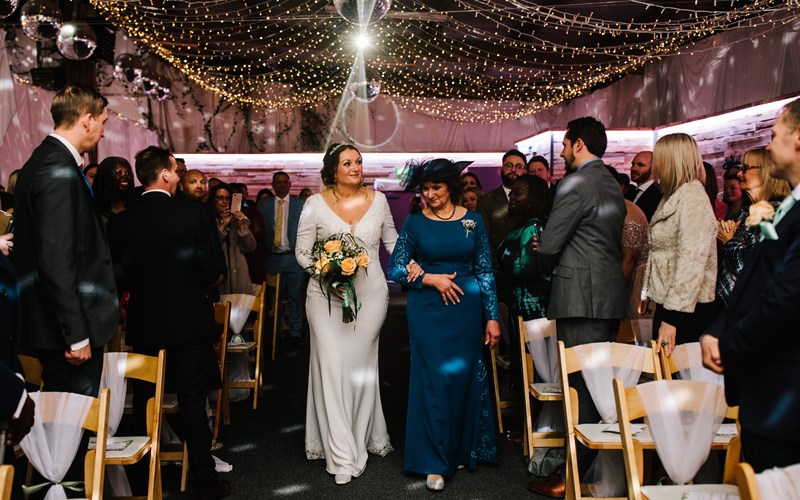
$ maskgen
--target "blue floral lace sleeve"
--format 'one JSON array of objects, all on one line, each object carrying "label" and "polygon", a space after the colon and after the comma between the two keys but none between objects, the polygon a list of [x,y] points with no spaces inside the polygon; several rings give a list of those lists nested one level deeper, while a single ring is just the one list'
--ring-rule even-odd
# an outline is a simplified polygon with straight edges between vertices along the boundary
[{"label": "blue floral lace sleeve", "polygon": [[415,246],[413,238],[410,234],[409,229],[411,217],[409,217],[400,233],[398,237],[387,267],[388,276],[394,281],[416,289],[421,289],[423,286],[421,277],[413,282],[407,282],[408,271],[406,267],[411,261],[415,252]]},{"label": "blue floral lace sleeve", "polygon": [[481,218],[477,216],[476,221],[476,241],[472,264],[473,270],[479,285],[484,313],[484,319],[489,320],[499,320],[498,304],[492,256],[487,235]]}]

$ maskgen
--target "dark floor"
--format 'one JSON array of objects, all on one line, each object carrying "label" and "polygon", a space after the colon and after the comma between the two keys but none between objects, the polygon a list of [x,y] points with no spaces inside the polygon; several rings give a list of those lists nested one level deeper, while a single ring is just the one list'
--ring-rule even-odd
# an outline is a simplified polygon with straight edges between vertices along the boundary
[{"label": "dark floor", "polygon": [[[233,471],[220,477],[230,479],[233,489],[231,498],[243,499],[280,498],[426,498],[434,494],[425,489],[423,478],[409,475],[402,470],[409,359],[404,300],[400,292],[393,292],[387,319],[381,334],[380,360],[383,407],[395,452],[385,457],[371,456],[366,471],[347,485],[337,486],[325,469],[324,461],[307,461],[304,451],[304,429],[308,363],[308,349],[293,352],[289,347],[279,349],[278,360],[267,363],[264,396],[256,410],[252,410],[252,399],[232,404],[231,426],[223,426],[220,439],[225,447],[214,454],[233,465]],[[448,482],[443,492],[435,494],[437,498],[469,499],[526,498],[536,500],[540,498],[526,490],[528,476],[522,453],[522,445],[498,435],[499,466],[481,466],[474,472],[460,471]],[[170,498],[189,497],[177,493],[180,467],[166,463],[163,469],[165,494]],[[513,413],[505,420],[512,426],[520,427],[521,417]]]}]

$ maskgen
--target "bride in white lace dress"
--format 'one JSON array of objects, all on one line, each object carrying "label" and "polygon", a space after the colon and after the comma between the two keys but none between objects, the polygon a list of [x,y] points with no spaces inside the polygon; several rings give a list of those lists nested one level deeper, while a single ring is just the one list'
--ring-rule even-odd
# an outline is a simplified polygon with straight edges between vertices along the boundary
[{"label": "bride in white lace dress", "polygon": [[306,419],[305,447],[307,459],[325,459],[327,472],[334,475],[337,484],[345,484],[362,473],[366,466],[368,452],[383,456],[393,451],[382,410],[379,388],[378,363],[379,334],[386,316],[388,301],[388,288],[378,257],[381,240],[389,253],[393,250],[397,236],[387,201],[383,194],[363,187],[362,159],[358,150],[350,144],[331,145],[323,160],[322,180],[327,187],[322,193],[309,197],[305,202],[298,227],[296,257],[302,268],[309,268],[313,263],[311,253],[315,242],[334,234],[351,232],[371,256],[366,273],[360,272],[354,280],[358,298],[362,305],[355,322],[343,324],[341,306],[334,296],[329,304],[315,278],[309,280],[306,308],[310,329],[310,356]]}]

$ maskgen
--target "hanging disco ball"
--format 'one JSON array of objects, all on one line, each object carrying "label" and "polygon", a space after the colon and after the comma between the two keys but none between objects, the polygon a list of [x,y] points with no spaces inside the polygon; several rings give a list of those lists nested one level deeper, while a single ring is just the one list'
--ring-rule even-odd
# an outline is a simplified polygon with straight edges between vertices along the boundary
[{"label": "hanging disco ball", "polygon": [[18,5],[18,0],[0,0],[0,19],[5,18],[9,16],[14,13]]},{"label": "hanging disco ball", "polygon": [[58,49],[67,59],[74,60],[84,60],[90,57],[94,52],[97,46],[97,38],[95,32],[87,23],[71,21],[63,24],[57,38],[56,42]]},{"label": "hanging disco ball", "polygon": [[388,13],[391,8],[392,0],[334,0],[334,5],[339,15],[349,22],[361,26],[365,26],[379,21]]},{"label": "hanging disco ball", "polygon": [[366,103],[371,103],[379,96],[381,88],[381,81],[380,72],[370,68],[365,71],[365,75],[362,79],[357,77],[347,85],[347,91],[352,97],[358,101]]},{"label": "hanging disco ball", "polygon": [[62,24],[61,15],[59,10],[55,3],[49,0],[30,0],[21,8],[20,20],[24,33],[32,39],[38,41],[54,40],[57,37]]},{"label": "hanging disco ball", "polygon": [[128,53],[122,53],[115,58],[114,65],[114,76],[116,78],[124,83],[137,87],[141,86],[142,72],[142,66],[139,58],[132,54]]},{"label": "hanging disco ball", "polygon": [[158,76],[154,78],[150,76],[149,80],[152,85],[148,91],[145,85],[145,81],[143,78],[143,87],[145,90],[146,94],[152,97],[157,101],[161,102],[169,98],[171,90],[170,89],[170,82],[166,77]]}]

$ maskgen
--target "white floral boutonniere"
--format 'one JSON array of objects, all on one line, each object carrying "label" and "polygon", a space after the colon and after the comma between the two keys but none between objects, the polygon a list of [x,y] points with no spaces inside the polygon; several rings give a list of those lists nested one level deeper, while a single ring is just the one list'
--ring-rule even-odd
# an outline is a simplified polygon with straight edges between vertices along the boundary
[{"label": "white floral boutonniere", "polygon": [[471,232],[475,229],[476,225],[475,221],[470,219],[462,219],[462,224],[464,228],[466,233],[466,237],[468,237]]},{"label": "white floral boutonniere", "polygon": [[768,201],[762,200],[750,206],[749,213],[744,223],[749,227],[759,227],[762,234],[762,239],[778,240],[778,236],[772,221],[775,215],[775,209]]}]

